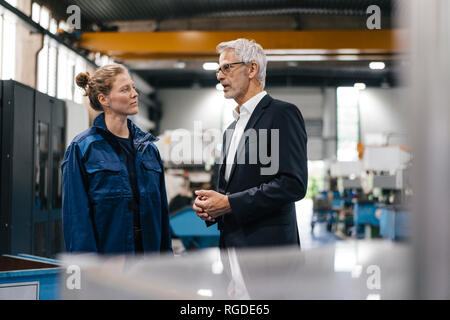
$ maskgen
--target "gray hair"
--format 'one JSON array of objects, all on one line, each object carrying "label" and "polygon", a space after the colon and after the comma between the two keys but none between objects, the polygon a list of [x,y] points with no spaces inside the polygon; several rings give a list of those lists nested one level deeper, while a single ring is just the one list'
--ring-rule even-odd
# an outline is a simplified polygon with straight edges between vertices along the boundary
[{"label": "gray hair", "polygon": [[257,79],[264,89],[265,85],[266,71],[267,61],[266,56],[262,47],[254,41],[241,38],[236,40],[221,43],[216,47],[217,53],[221,54],[223,52],[228,49],[234,49],[236,57],[241,61],[247,64],[251,62],[256,62],[258,65],[258,70]]}]

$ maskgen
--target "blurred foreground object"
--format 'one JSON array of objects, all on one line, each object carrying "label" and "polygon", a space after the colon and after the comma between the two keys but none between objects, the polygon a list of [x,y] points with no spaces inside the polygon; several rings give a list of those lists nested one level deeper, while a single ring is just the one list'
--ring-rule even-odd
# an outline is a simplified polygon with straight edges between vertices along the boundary
[{"label": "blurred foreground object", "polygon": [[410,46],[411,54],[404,76],[409,93],[404,102],[409,108],[409,136],[413,150],[414,159],[413,168],[413,237],[416,272],[415,277],[416,281],[417,299],[450,299],[450,199],[449,195],[450,185],[450,134],[449,130],[450,116],[449,102],[450,98],[449,84],[450,80],[450,47],[448,39],[450,38],[450,22],[448,18],[450,4],[448,0],[423,1],[419,0],[403,1],[409,5],[409,15],[406,22],[410,25]]},{"label": "blurred foreground object", "polygon": [[166,256],[128,257],[102,257],[90,255],[65,255],[60,257],[65,266],[76,265],[80,267],[80,289],[67,289],[67,275],[61,279],[62,299],[69,299],[249,299],[411,299],[412,267],[410,260],[410,248],[403,244],[397,244],[387,241],[356,241],[340,242],[335,245],[301,252],[297,247],[283,247],[256,249],[234,250],[230,256],[228,251],[221,251],[216,248],[195,251],[180,257]]}]

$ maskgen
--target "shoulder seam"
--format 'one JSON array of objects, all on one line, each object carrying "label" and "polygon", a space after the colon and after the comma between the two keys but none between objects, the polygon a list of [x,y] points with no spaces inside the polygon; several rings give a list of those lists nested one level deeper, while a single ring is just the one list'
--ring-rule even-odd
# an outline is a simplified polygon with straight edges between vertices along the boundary
[{"label": "shoulder seam", "polygon": [[99,141],[105,139],[99,134],[92,134],[94,135],[89,135],[85,137],[79,141],[76,142],[81,151],[81,155],[83,158],[85,154],[90,145],[94,142]]}]

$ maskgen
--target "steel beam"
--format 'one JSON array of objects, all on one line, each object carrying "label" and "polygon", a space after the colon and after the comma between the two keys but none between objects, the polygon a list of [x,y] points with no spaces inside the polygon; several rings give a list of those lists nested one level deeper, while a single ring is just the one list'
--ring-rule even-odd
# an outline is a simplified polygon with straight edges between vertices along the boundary
[{"label": "steel beam", "polygon": [[403,52],[398,39],[405,39],[405,32],[401,30],[340,30],[338,31],[208,31],[151,32],[93,32],[83,33],[79,45],[85,49],[126,59],[149,59],[192,58],[217,57],[215,50],[218,43],[239,38],[253,39],[271,54],[322,54],[326,55],[347,54],[371,54],[392,55]]}]

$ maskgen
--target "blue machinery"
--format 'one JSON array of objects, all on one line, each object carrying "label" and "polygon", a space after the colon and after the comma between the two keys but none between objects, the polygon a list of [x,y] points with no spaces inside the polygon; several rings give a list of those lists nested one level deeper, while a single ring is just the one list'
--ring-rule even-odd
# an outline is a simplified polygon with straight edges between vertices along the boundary
[{"label": "blue machinery", "polygon": [[[357,237],[361,235],[362,226],[366,225],[378,227],[380,236],[393,240],[402,240],[408,238],[411,232],[410,217],[410,212],[405,210],[399,210],[392,206],[386,206],[382,204],[368,203],[356,203],[354,209],[354,222],[355,224]],[[379,214],[377,217],[376,212],[379,208]]]},{"label": "blue machinery", "polygon": [[189,206],[182,209],[173,214],[170,218],[170,224],[174,237],[180,238],[183,244],[186,249],[216,247],[219,245],[219,236],[220,234],[216,224],[209,227],[206,226],[205,222],[198,217],[193,209]]},{"label": "blue machinery", "polygon": [[411,233],[410,212],[403,210],[397,210],[389,208],[382,208],[380,214],[380,233],[384,238],[388,238],[394,240],[401,240],[405,239],[409,237]]},{"label": "blue machinery", "polygon": [[354,219],[355,233],[357,238],[360,238],[364,236],[367,230],[364,229],[365,226],[375,227],[379,227],[379,219],[376,217],[375,213],[378,207],[375,203],[369,202],[361,202],[354,204]]},{"label": "blue machinery", "polygon": [[318,198],[314,199],[313,214],[311,221],[311,232],[312,232],[316,223],[327,222],[327,228],[330,232],[334,223],[343,222],[347,225],[350,224],[347,218],[343,219],[339,217],[338,211],[345,208],[345,206],[352,203],[352,198],[341,198],[338,192],[334,192],[331,202],[328,198],[327,192],[321,192]]},{"label": "blue machinery", "polygon": [[410,212],[404,209],[391,205],[387,205],[371,202],[357,202],[353,204],[353,216],[352,221],[345,221],[349,219],[342,220],[338,215],[338,211],[351,203],[353,199],[336,198],[329,202],[323,195],[315,201],[315,205],[311,222],[311,230],[313,230],[315,223],[326,222],[328,231],[331,231],[333,224],[341,222],[354,225],[356,238],[370,237],[375,234],[373,230],[379,230],[378,236],[393,240],[401,240],[406,239],[411,235]]},{"label": "blue machinery", "polygon": [[[378,204],[367,202],[363,202],[354,204],[354,212],[353,221],[355,228],[357,237],[363,237],[365,232],[364,226],[379,227],[380,233],[382,237],[394,240],[404,239],[408,237],[410,233],[409,212],[387,207],[382,207]],[[171,216],[170,223],[174,237],[180,238],[183,244],[186,249],[214,247],[219,245],[219,231],[216,224],[207,228],[205,223],[197,217],[191,206],[182,209]],[[345,202],[351,201],[349,199],[333,199],[330,210],[314,210],[313,220],[311,223],[313,228],[314,223],[326,221],[329,224],[333,224],[338,218],[334,216],[336,210],[343,207]],[[377,209],[380,209],[380,217],[378,218],[375,213]]]},{"label": "blue machinery", "polygon": [[330,200],[328,198],[327,192],[321,192],[318,197],[314,199],[313,206],[313,215],[311,219],[311,232],[313,232],[315,224],[322,222],[327,222],[327,229],[330,231],[333,223],[335,219],[334,216],[334,211],[332,208]]},{"label": "blue machinery", "polygon": [[9,299],[14,300],[19,299],[54,300],[59,298],[59,278],[62,271],[60,263],[54,260],[23,254],[17,255],[4,255],[0,256],[0,300],[5,299]]}]

